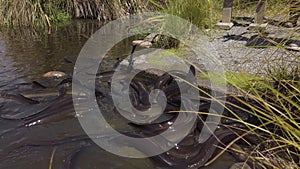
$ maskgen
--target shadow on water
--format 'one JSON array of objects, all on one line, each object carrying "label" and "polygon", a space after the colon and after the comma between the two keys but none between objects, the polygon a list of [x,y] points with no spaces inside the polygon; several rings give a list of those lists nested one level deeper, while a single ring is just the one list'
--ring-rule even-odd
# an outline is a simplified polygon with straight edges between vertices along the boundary
[{"label": "shadow on water", "polygon": [[[74,64],[65,62],[64,60],[75,61],[82,47],[91,34],[98,30],[102,26],[98,22],[84,21],[80,22],[75,22],[67,26],[52,28],[53,30],[10,29],[2,28],[0,34],[0,91],[13,94],[20,93],[32,97],[41,103],[33,106],[19,103],[11,99],[0,98],[0,169],[12,169],[27,168],[24,166],[29,166],[33,169],[38,169],[49,168],[49,164],[51,163],[53,168],[57,169],[80,168],[118,168],[126,169],[141,168],[146,169],[161,168],[165,168],[149,159],[129,159],[110,154],[97,146],[88,138],[82,129],[76,117],[70,93],[58,98],[57,95],[59,88],[55,86],[61,79],[46,79],[41,76],[46,72],[56,70],[62,71],[71,76]],[[112,50],[107,53],[108,57],[103,62],[103,69],[111,70],[113,65],[118,57],[123,58],[129,54],[131,47],[131,39],[120,42]],[[230,155],[225,155],[209,168],[227,168],[233,163],[233,159]],[[12,119],[16,113],[27,111],[29,106],[34,108],[29,113],[33,116],[24,116],[19,119]],[[107,117],[112,119],[116,124],[121,123],[114,119],[114,114],[112,108],[107,108],[105,112]],[[50,88],[44,89],[37,88],[30,82],[37,81]],[[41,120],[37,121],[36,115],[37,113]],[[70,86],[66,86],[67,90],[70,91]],[[54,93],[49,96],[44,93]],[[53,153],[53,162],[50,161]],[[44,108],[42,103],[46,103]],[[122,131],[122,125],[119,126]]]}]

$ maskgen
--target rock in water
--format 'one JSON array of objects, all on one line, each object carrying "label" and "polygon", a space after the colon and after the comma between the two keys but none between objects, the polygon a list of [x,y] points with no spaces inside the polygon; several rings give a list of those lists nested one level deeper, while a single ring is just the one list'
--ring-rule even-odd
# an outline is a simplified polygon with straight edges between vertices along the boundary
[{"label": "rock in water", "polygon": [[63,77],[67,75],[63,72],[57,71],[51,71],[46,73],[42,76],[47,78],[54,77],[58,78]]},{"label": "rock in water", "polygon": [[140,40],[136,40],[132,41],[132,44],[135,45],[147,48],[149,48],[153,45],[152,44],[150,41]]},{"label": "rock in water", "polygon": [[238,162],[240,163],[236,163],[232,165],[229,169],[251,169],[251,167],[247,164],[243,162]]}]

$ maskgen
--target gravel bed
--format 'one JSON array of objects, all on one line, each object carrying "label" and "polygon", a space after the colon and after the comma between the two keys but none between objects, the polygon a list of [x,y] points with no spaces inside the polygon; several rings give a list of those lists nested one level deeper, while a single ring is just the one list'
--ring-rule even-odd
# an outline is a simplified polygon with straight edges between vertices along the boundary
[{"label": "gravel bed", "polygon": [[247,27],[238,26],[234,26],[231,30],[217,30],[213,37],[211,44],[216,50],[218,54],[217,56],[220,61],[230,70],[236,72],[242,72],[244,71],[256,74],[265,73],[267,68],[276,65],[280,66],[285,65],[289,65],[289,67],[296,66],[300,66],[300,51],[296,50],[290,50],[274,45],[279,42],[280,43],[287,47],[293,46],[300,47],[300,27],[292,28],[280,28],[272,25],[268,25],[263,35],[259,36],[262,34],[254,31],[249,31]]}]

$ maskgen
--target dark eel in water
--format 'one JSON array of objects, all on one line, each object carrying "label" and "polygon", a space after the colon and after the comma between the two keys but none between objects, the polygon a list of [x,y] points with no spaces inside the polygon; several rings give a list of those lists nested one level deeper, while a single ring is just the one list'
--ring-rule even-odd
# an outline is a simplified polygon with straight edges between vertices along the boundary
[{"label": "dark eel in water", "polygon": [[[152,158],[154,158],[154,159],[162,162],[173,168],[181,168],[179,169],[188,168],[198,168],[204,166],[212,157],[217,148],[217,146],[221,144],[225,144],[232,141],[236,138],[238,137],[237,133],[229,129],[225,129],[227,130],[220,130],[215,132],[206,142],[202,144],[195,142],[196,143],[190,146],[184,146],[181,148],[180,146],[169,151],[172,151],[170,152],[164,153],[158,156]],[[189,150],[188,151],[187,154],[183,157],[181,149],[185,151]]]},{"label": "dark eel in water", "polygon": [[31,127],[31,126],[43,124],[51,122],[56,121],[70,117],[74,118],[75,116],[72,97],[70,96],[60,96],[62,97],[58,97],[55,101],[48,102],[43,105],[42,105],[37,109],[33,109],[32,112],[26,112],[28,111],[23,112],[13,115],[7,115],[5,114],[1,116],[3,119],[16,120],[21,120],[21,123],[19,124],[15,127],[5,131],[0,136],[10,133],[10,132],[23,127]]},{"label": "dark eel in water", "polygon": [[138,97],[133,100],[135,100],[134,104],[138,109],[143,110],[147,109],[151,106],[149,100],[149,93],[145,87],[141,82],[133,80],[130,84],[130,86],[133,90],[134,97]]},{"label": "dark eel in water", "polygon": [[15,100],[22,103],[31,104],[37,104],[40,102],[26,97],[20,94],[10,94],[3,91],[0,92],[0,97],[2,98]]},{"label": "dark eel in water", "polygon": [[[199,119],[198,123],[201,127],[194,128],[190,134],[174,148],[165,153],[159,155],[151,158],[155,159],[154,160],[173,168],[181,168],[179,169],[188,168],[198,168],[203,166],[212,158],[215,153],[217,149],[218,145],[223,145],[232,141],[238,137],[241,133],[241,131],[233,130],[233,128],[229,129],[230,128],[225,128],[218,130],[204,143],[199,143],[198,140],[199,134],[202,127],[199,123],[203,123]],[[142,129],[147,136],[152,136],[156,134],[159,134],[164,131],[171,127],[174,122],[178,116],[179,112],[169,120],[159,123],[150,124],[144,125],[139,125],[133,124],[138,128]],[[205,104],[199,107],[200,111],[206,111],[210,109],[209,104]],[[248,137],[248,141],[257,143],[257,140],[253,142],[253,138]],[[185,103],[186,108],[192,106]],[[204,118],[199,116],[198,116],[200,118]],[[179,133],[181,131],[176,131]],[[185,124],[184,122],[181,124]]]},{"label": "dark eel in water", "polygon": [[165,73],[157,79],[157,80],[154,84],[154,89],[162,89],[166,86],[170,84],[173,79],[171,75],[170,74],[166,72],[167,73]]},{"label": "dark eel in water", "polygon": [[[63,87],[61,87],[58,95],[54,100],[45,102],[44,103],[40,103],[37,101],[35,102],[34,100],[27,98],[20,94],[16,95],[8,94],[4,94],[7,96],[4,98],[9,98],[20,102],[22,103],[33,104],[34,102],[34,105],[30,105],[30,106],[26,108],[26,110],[17,113],[11,114],[3,114],[2,113],[1,118],[9,120],[17,120],[28,119],[33,116],[36,116],[44,111],[50,107],[54,104],[58,104],[56,102],[56,100],[58,100],[65,95],[66,91],[67,90]],[[10,97],[7,97],[8,96]]]},{"label": "dark eel in water", "polygon": [[[195,123],[190,132],[179,144],[169,151],[153,157],[152,159],[170,167],[183,169],[186,168],[198,168],[204,166],[213,156],[217,149],[217,145],[223,145],[236,139],[241,132],[233,129],[225,128],[218,129],[205,143],[199,143],[198,140],[199,134],[202,127],[202,121],[205,116],[197,115],[198,121]],[[193,82],[193,80],[195,73],[194,67],[190,66],[190,72],[193,76],[188,75],[184,72],[176,71],[165,73],[152,83],[149,89],[160,89],[165,92],[167,99],[167,110],[180,110],[181,104],[184,106],[185,110],[195,110],[192,101],[188,98],[180,97],[180,92],[178,84],[175,83],[173,75],[177,76],[189,82]],[[39,124],[48,122],[55,118],[68,115],[74,115],[73,100],[69,97],[59,97],[47,105],[41,105],[41,108],[36,112],[31,114],[25,113],[9,117],[12,119],[20,119],[25,122],[18,126],[17,128]],[[138,137],[147,137],[159,134],[173,126],[175,120],[179,121],[183,128],[189,123],[193,121],[192,116],[187,116],[186,112],[174,113],[171,118],[165,121],[145,125],[135,124],[131,124],[145,132],[138,132],[125,133],[129,136]],[[130,84],[132,91],[131,100],[136,108],[143,110],[150,108],[149,93],[146,86],[140,81],[133,80]],[[33,143],[26,140],[22,146],[55,146],[69,143],[82,141],[91,139],[88,136],[75,136],[58,140],[51,140]],[[1,92],[0,97],[16,100],[23,103],[40,105],[33,100],[32,100],[21,95],[11,95]],[[151,148],[158,149],[162,149],[154,141],[146,139],[148,146],[138,145],[138,147],[144,147],[138,150],[144,152],[153,152]],[[108,135],[102,137],[109,137],[112,141],[125,146],[136,147],[136,145],[128,141],[119,139],[119,136]],[[66,160],[66,165],[68,169],[72,164],[72,159],[86,147],[81,147],[71,153],[69,157]],[[115,71],[108,71],[95,75],[99,77],[111,77]],[[209,110],[209,103],[206,103],[199,106],[196,110],[205,111]],[[179,129],[170,133],[176,138],[182,133],[180,126]],[[73,79],[68,78],[60,84],[68,83]],[[183,85],[184,90],[188,90],[190,86],[189,84]],[[172,144],[169,140],[168,142]]]},{"label": "dark eel in water", "polygon": [[[162,154],[152,157],[153,160],[158,162],[162,165],[166,165],[175,168],[181,169],[194,168],[198,168],[204,166],[213,156],[217,149],[217,145],[225,144],[232,141],[239,136],[238,135],[237,132],[230,129],[221,129],[223,130],[216,131],[205,143],[201,144],[197,142],[198,131],[195,130],[191,133],[181,142],[174,148]],[[74,142],[85,141],[90,140],[90,137],[86,135],[77,136],[61,139],[63,140],[53,140],[43,141],[32,143],[25,143],[19,146],[18,148],[25,146],[57,146]],[[95,136],[91,138],[98,139],[102,137],[108,137],[114,142],[119,144],[123,146],[136,147],[143,147],[145,148],[138,151],[145,152],[151,152],[150,148],[153,147],[160,149],[156,144],[150,140],[146,140],[148,146],[139,145],[135,145],[132,143],[125,140],[121,140],[116,136],[108,134],[109,135]],[[69,156],[66,160],[66,166],[72,166],[72,159],[85,148],[91,145],[84,146],[71,152]],[[140,137],[142,138],[146,136],[138,133],[127,133],[126,135],[134,137]]]}]

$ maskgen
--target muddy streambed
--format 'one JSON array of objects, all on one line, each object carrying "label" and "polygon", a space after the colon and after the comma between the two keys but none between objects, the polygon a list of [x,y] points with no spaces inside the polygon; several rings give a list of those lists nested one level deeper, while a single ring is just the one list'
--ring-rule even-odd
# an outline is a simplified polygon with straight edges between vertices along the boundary
[{"label": "muddy streambed", "polygon": [[[89,169],[92,168],[116,168],[120,169],[147,168],[151,169],[156,168],[169,168],[156,161],[148,158],[142,159],[134,159],[126,158],[114,155],[102,149],[90,140],[82,129],[74,112],[72,98],[70,94],[71,87],[67,85],[65,86],[67,93],[57,100],[60,88],[56,86],[63,79],[45,79],[42,75],[49,71],[56,70],[65,72],[68,75],[72,75],[75,61],[82,47],[90,35],[102,26],[101,24],[93,22],[75,22],[67,26],[60,27],[48,32],[44,30],[36,31],[25,29],[17,29],[13,30],[3,29],[0,33],[0,91],[5,93],[16,94],[21,93],[25,96],[32,97],[45,105],[39,106],[35,106],[7,98],[0,98],[0,169],[16,169],[25,168],[40,169],[52,167],[56,169],[73,168]],[[101,69],[108,70],[112,70],[117,58],[123,58],[129,55],[131,48],[131,38],[126,41],[123,41],[114,47],[107,55],[108,56],[102,63]],[[126,123],[119,118],[114,111],[109,98],[102,97],[101,104],[101,109],[105,117],[116,128],[121,131],[126,130]],[[226,153],[214,163],[206,168],[211,168],[228,169],[234,162],[234,158],[230,155]],[[34,112],[42,111],[43,107],[51,106],[54,108],[48,112],[55,113],[55,116],[46,117],[37,125],[38,116],[35,117]],[[109,90],[104,84],[101,89],[104,93]],[[47,87],[46,89],[34,83],[35,81]],[[26,112],[21,115],[17,112]]]}]

